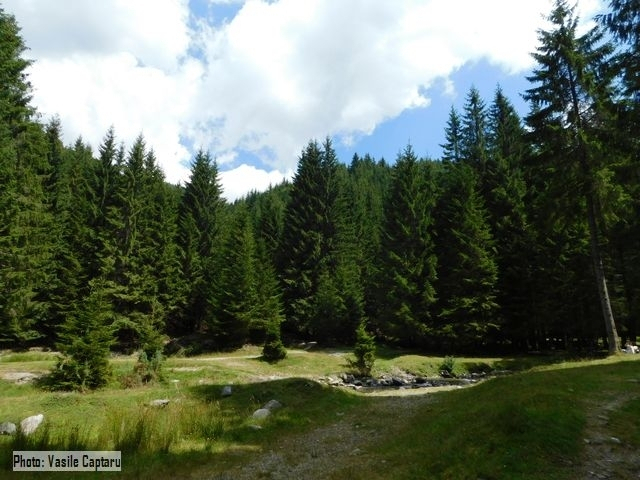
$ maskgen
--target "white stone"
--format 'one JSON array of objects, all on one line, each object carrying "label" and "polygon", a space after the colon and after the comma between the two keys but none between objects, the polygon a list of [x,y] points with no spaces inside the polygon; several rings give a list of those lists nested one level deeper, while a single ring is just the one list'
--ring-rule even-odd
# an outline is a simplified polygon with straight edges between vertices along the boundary
[{"label": "white stone", "polygon": [[12,435],[16,433],[17,428],[15,424],[11,422],[4,422],[0,424],[0,435]]},{"label": "white stone", "polygon": [[282,404],[278,401],[274,399],[272,399],[263,406],[263,409],[266,409],[270,411],[274,411],[278,409],[282,408]]},{"label": "white stone", "polygon": [[267,417],[272,413],[269,409],[262,408],[257,410],[253,413],[252,417],[256,419],[263,419]]},{"label": "white stone", "polygon": [[26,418],[21,421],[20,426],[22,433],[26,435],[30,435],[31,433],[35,432],[44,419],[44,414],[39,414],[32,416]]}]

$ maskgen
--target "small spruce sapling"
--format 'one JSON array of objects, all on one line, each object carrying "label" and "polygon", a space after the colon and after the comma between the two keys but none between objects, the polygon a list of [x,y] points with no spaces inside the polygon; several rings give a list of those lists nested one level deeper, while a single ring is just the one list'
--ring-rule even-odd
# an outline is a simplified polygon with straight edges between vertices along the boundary
[{"label": "small spruce sapling", "polygon": [[287,354],[286,350],[281,340],[279,324],[272,321],[272,324],[268,326],[266,333],[265,341],[262,352],[263,359],[268,362],[276,362],[285,358]]},{"label": "small spruce sapling", "polygon": [[370,376],[375,362],[375,355],[376,347],[374,337],[366,331],[365,322],[361,322],[356,330],[356,342],[354,348],[354,355],[355,359],[348,359],[349,366],[363,376]]}]

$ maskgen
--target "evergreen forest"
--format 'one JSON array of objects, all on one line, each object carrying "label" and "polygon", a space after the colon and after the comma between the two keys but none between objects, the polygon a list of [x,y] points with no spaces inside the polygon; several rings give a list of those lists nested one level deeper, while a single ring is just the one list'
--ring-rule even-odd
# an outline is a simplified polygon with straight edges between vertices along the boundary
[{"label": "evergreen forest", "polygon": [[498,86],[494,92],[468,91],[462,110],[452,108],[445,126],[442,158],[418,158],[411,145],[399,146],[398,157],[389,161],[369,152],[338,160],[330,137],[302,145],[294,178],[265,192],[254,192],[231,204],[223,199],[216,160],[209,151],[198,151],[192,159],[190,177],[183,186],[168,183],[143,135],[129,146],[119,141],[115,127],[108,130],[96,151],[79,138],[66,146],[62,141],[62,126],[57,117],[43,121],[31,102],[28,53],[15,18],[0,7],[0,348],[50,347],[77,355],[83,350],[142,351],[149,359],[172,339],[189,339],[191,351],[233,349],[248,343],[316,341],[324,345],[353,345],[358,335],[371,334],[377,343],[448,354],[561,349],[616,352],[627,340],[636,341],[640,313],[640,1],[608,0],[608,13],[598,17],[594,28],[582,35],[574,8],[564,0],[556,0],[546,30],[540,30],[528,89],[522,93],[530,108],[522,118]]}]

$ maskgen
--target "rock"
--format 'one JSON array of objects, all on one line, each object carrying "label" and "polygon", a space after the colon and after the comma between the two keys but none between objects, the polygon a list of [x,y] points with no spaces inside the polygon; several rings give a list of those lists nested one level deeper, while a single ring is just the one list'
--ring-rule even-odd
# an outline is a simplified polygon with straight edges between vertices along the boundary
[{"label": "rock", "polygon": [[264,408],[262,408],[257,410],[252,414],[252,418],[257,419],[263,419],[267,417],[271,414],[271,410]]},{"label": "rock", "polygon": [[342,380],[331,377],[328,377],[327,382],[330,386],[338,386],[342,384],[343,383]]},{"label": "rock", "polygon": [[24,419],[20,422],[20,428],[23,434],[29,435],[36,431],[39,426],[44,420],[44,414],[39,414],[37,415],[31,416]]},{"label": "rock", "polygon": [[344,374],[343,377],[343,382],[348,384],[352,384],[355,382],[355,378],[354,375],[348,374]]},{"label": "rock", "polygon": [[262,409],[264,409],[268,410],[272,412],[278,409],[282,408],[282,404],[278,401],[274,399],[272,399],[263,406]]},{"label": "rock", "polygon": [[306,350],[310,350],[318,346],[316,341],[310,341],[312,342],[307,342],[304,348]]},{"label": "rock", "polygon": [[403,386],[405,383],[403,379],[397,377],[393,377],[391,380],[391,385],[396,387]]},{"label": "rock", "polygon": [[14,423],[10,422],[4,422],[0,424],[0,435],[12,435],[16,433],[17,429],[16,425]]},{"label": "rock", "polygon": [[232,395],[232,387],[229,385],[227,385],[222,388],[221,395],[223,397],[228,397]]},{"label": "rock", "polygon": [[150,402],[150,406],[157,407],[164,407],[170,403],[170,400],[168,399],[157,399]]}]

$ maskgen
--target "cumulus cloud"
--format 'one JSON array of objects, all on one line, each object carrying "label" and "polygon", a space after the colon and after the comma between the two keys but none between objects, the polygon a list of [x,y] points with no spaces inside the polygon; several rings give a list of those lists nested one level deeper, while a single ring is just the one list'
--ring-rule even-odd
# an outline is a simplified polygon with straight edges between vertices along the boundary
[{"label": "cumulus cloud", "polygon": [[251,191],[264,191],[273,186],[280,184],[285,180],[292,180],[294,173],[292,169],[284,173],[274,170],[269,172],[259,169],[251,165],[243,164],[238,167],[230,170],[222,171],[219,175],[221,183],[223,187],[223,195],[228,201],[233,201],[244,196]]},{"label": "cumulus cloud", "polygon": [[[31,70],[35,102],[43,115],[60,114],[67,143],[81,135],[96,147],[111,124],[120,138],[129,144],[141,132],[152,147],[170,182],[188,179],[187,166],[192,146],[209,149],[218,160],[227,192],[246,191],[276,183],[295,167],[300,150],[309,139],[333,135],[346,144],[373,132],[377,126],[411,108],[427,108],[430,102],[427,92],[436,82],[451,87],[449,76],[466,63],[485,59],[509,73],[522,74],[533,65],[529,54],[537,44],[536,29],[544,25],[543,15],[551,10],[552,0],[515,1],[511,0],[405,0],[397,3],[386,0],[245,0],[213,0],[209,4],[238,4],[236,15],[213,25],[211,17],[195,17],[188,0],[103,0],[94,3],[83,0],[5,0],[5,9],[17,17],[35,63]],[[581,18],[590,18],[602,5],[602,0],[582,0]],[[247,165],[240,152],[248,151],[261,160],[263,170]]]}]

